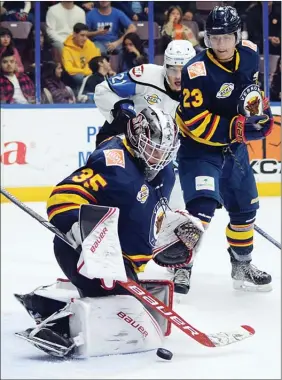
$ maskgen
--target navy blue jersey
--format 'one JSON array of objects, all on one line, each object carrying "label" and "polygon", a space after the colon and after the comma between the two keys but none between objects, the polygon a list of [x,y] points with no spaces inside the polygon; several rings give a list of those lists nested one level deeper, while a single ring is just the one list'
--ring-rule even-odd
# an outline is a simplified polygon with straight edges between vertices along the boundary
[{"label": "navy blue jersey", "polygon": [[152,253],[164,214],[175,180],[174,170],[172,164],[167,166],[150,182],[146,181],[143,170],[138,166],[130,148],[125,141],[118,137],[114,137],[101,144],[90,156],[85,166],[75,171],[56,186],[53,190],[47,204],[47,210],[49,221],[66,233],[70,226],[64,226],[65,218],[60,217],[67,212],[68,221],[75,222],[78,217],[78,211],[81,204],[94,204],[104,206],[118,207],[120,211],[118,229],[120,242],[124,257],[132,263],[134,268],[138,272],[144,270],[146,264],[152,257]]},{"label": "navy blue jersey", "polygon": [[230,70],[218,62],[209,48],[197,55],[184,66],[182,72],[182,87],[180,100],[180,104],[177,110],[176,119],[178,125],[183,136],[188,136],[201,143],[218,146],[229,144],[231,141],[231,133],[230,128],[234,117],[238,114],[237,107],[239,96],[246,87],[251,84],[256,83],[258,74],[259,56],[256,45],[249,41],[244,40],[236,47],[235,54],[234,70]]}]

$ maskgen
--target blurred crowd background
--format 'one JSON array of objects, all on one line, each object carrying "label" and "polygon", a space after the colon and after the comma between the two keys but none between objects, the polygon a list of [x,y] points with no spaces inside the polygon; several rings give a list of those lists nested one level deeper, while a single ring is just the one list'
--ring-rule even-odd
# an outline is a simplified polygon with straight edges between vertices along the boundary
[{"label": "blurred crowd background", "polygon": [[[281,1],[268,2],[268,41],[269,55],[263,52],[263,21],[262,2],[234,1],[221,2],[207,1],[154,1],[153,42],[154,52],[153,62],[148,50],[150,37],[148,18],[148,2],[142,1],[87,2],[83,1],[48,1],[40,2],[40,37],[36,38],[35,25],[37,6],[32,1],[0,1],[0,91],[1,103],[11,104],[16,103],[22,104],[39,103],[92,103],[96,85],[108,77],[127,70],[142,63],[154,63],[162,65],[164,51],[169,42],[174,39],[187,39],[192,43],[197,53],[205,49],[203,38],[206,18],[211,9],[216,5],[231,5],[236,8],[242,20],[243,39],[248,39],[257,44],[260,52],[259,82],[263,89],[266,79],[270,87],[270,100],[281,101]],[[264,78],[264,62],[267,58],[269,65],[269,75]],[[40,56],[40,76],[35,68],[36,54]],[[36,85],[40,89],[39,100],[36,96]]]}]

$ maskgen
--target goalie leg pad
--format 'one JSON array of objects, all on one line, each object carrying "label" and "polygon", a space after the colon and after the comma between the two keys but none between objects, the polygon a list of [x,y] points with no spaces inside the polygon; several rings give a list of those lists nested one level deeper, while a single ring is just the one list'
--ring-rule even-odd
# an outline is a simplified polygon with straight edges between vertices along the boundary
[{"label": "goalie leg pad", "polygon": [[[143,287],[167,306],[171,308],[173,307],[173,303],[174,285],[172,281],[166,280],[141,280],[140,283],[142,287]],[[171,332],[171,322],[165,318],[157,311],[149,306],[144,304],[144,305],[156,320],[161,328],[162,332],[165,336],[169,336]]]},{"label": "goalie leg pad", "polygon": [[157,322],[140,301],[131,296],[122,295],[97,298],[88,298],[74,299],[69,306],[73,314],[70,320],[70,333],[73,338],[80,337],[80,344],[77,348],[79,355],[86,356],[96,356],[142,352],[155,349],[161,345],[163,335]]}]

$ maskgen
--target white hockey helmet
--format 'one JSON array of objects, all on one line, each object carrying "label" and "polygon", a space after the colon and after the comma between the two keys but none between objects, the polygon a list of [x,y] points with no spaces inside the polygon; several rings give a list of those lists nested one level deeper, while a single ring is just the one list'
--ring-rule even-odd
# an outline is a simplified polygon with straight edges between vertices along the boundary
[{"label": "white hockey helmet", "polygon": [[164,67],[166,72],[169,65],[170,66],[174,66],[178,65],[183,66],[196,55],[196,51],[193,47],[192,43],[186,40],[174,40],[169,43],[165,51],[164,56]]},{"label": "white hockey helmet", "polygon": [[159,171],[175,159],[179,147],[178,128],[172,116],[154,106],[147,106],[135,118],[128,121],[127,128],[127,136],[130,143],[135,152],[135,155],[144,162],[146,168],[150,170]]}]

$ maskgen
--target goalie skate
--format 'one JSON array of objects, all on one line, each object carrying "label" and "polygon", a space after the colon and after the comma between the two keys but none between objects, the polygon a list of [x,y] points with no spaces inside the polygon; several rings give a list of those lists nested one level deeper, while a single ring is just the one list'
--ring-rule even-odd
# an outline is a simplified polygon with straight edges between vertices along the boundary
[{"label": "goalie skate", "polygon": [[43,328],[34,334],[33,333],[34,329],[30,328],[22,332],[15,333],[16,336],[25,340],[33,345],[37,348],[52,356],[59,357],[65,357],[69,356],[73,353],[74,347],[77,345],[70,339],[62,336],[48,328]]},{"label": "goalie skate", "polygon": [[189,267],[185,268],[175,269],[173,280],[174,284],[174,292],[177,293],[182,294],[186,294],[189,292],[190,288],[190,283],[191,273],[192,267]]}]

